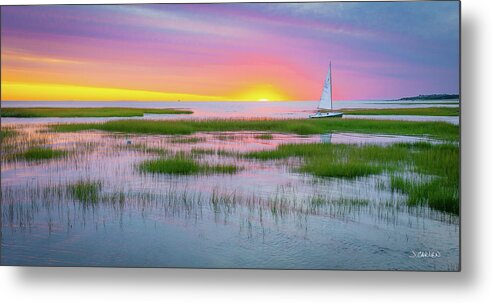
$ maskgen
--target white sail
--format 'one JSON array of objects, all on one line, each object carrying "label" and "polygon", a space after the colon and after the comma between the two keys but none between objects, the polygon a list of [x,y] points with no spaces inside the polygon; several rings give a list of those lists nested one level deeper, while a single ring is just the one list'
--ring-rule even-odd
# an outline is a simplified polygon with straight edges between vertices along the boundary
[{"label": "white sail", "polygon": [[318,106],[319,109],[332,110],[332,89],[331,68],[331,61],[330,63],[329,70],[324,84],[323,89],[321,96],[320,102]]}]

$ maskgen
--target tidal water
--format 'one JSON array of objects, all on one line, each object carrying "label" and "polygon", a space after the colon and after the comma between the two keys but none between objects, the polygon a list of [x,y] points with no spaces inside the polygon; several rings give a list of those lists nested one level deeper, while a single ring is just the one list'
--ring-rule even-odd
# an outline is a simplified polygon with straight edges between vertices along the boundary
[{"label": "tidal water", "polygon": [[[52,133],[47,128],[46,122],[59,122],[64,119],[2,119],[2,124],[21,133],[8,143],[16,149],[35,144],[69,152],[64,158],[30,162],[1,158],[1,201],[2,234],[0,262],[4,265],[238,268],[393,270],[455,271],[459,266],[459,217],[423,206],[408,207],[405,195],[390,190],[390,176],[384,174],[352,179],[320,178],[297,171],[300,159],[260,161],[236,156],[240,152],[275,149],[279,144],[318,142],[337,144],[387,144],[424,140],[416,137],[338,133],[308,136],[274,133],[271,139],[262,138],[258,132],[228,132],[198,133],[188,136],[142,135],[111,134],[97,131],[70,133]],[[287,104],[228,104],[209,109],[204,103],[180,103],[166,107],[192,108],[195,112],[192,118],[259,116],[284,118],[305,116],[310,107],[307,103],[291,102]],[[146,174],[139,171],[138,166],[142,161],[159,157],[159,151],[192,153],[197,162],[212,164],[233,164],[241,168],[236,174],[184,175]],[[80,181],[99,182],[100,190],[95,203],[80,200],[70,194],[66,187]],[[439,257],[415,258],[414,251],[439,252]],[[129,106],[159,106],[154,103],[125,104]],[[105,103],[89,103],[94,106],[109,106]],[[72,106],[88,106],[77,102]]]}]

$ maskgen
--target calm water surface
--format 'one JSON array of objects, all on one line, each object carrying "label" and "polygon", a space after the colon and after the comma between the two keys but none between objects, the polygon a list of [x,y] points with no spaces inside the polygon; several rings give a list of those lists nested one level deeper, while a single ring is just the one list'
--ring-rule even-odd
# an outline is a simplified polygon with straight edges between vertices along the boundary
[{"label": "calm water surface", "polygon": [[[365,269],[424,270],[457,270],[459,262],[459,217],[422,207],[407,207],[404,196],[389,190],[390,176],[380,175],[353,179],[319,178],[297,172],[299,160],[260,161],[236,157],[236,153],[277,148],[278,144],[316,142],[358,144],[386,144],[423,140],[412,137],[337,133],[312,136],[274,134],[272,139],[261,139],[256,132],[199,133],[188,136],[136,135],[120,135],[94,131],[74,133],[52,133],[46,130],[46,124],[33,121],[25,123],[10,119],[9,124],[22,134],[15,139],[18,146],[32,142],[70,152],[67,157],[39,162],[12,161],[2,157],[1,178],[2,200],[2,246],[1,263],[8,265],[65,265],[163,267]],[[147,159],[159,157],[156,149],[171,152],[193,152],[197,161],[204,163],[231,163],[243,168],[235,175],[214,175],[183,176],[143,174],[137,168],[138,164]],[[82,180],[100,181],[101,191],[98,203],[87,203],[75,199],[66,192],[67,185]],[[410,258],[411,252],[421,250],[440,251],[440,258]],[[276,108],[277,104],[255,105],[275,108],[268,115],[285,117],[291,115]],[[221,115],[242,111],[254,111],[249,104],[239,109],[222,110]],[[293,113],[305,113],[305,104],[293,106]],[[199,117],[209,117],[204,106]],[[182,140],[197,137],[186,144]]]}]

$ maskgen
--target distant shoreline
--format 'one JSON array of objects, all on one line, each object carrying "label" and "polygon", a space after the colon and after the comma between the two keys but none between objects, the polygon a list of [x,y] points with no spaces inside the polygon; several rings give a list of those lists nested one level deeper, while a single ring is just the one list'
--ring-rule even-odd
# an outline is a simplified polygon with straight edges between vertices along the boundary
[{"label": "distant shoreline", "polygon": [[431,94],[429,95],[422,95],[407,97],[403,97],[398,99],[392,100],[388,100],[391,101],[410,101],[415,100],[419,101],[426,100],[455,100],[460,98],[459,94]]}]

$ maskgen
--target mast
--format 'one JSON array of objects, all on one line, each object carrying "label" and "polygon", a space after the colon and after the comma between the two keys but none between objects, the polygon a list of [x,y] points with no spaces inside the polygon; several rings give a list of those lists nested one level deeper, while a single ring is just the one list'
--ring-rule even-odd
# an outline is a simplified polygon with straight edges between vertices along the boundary
[{"label": "mast", "polygon": [[332,104],[333,100],[332,95],[332,82],[331,67],[331,59],[330,62],[329,68],[330,78],[330,110],[332,110]]}]

